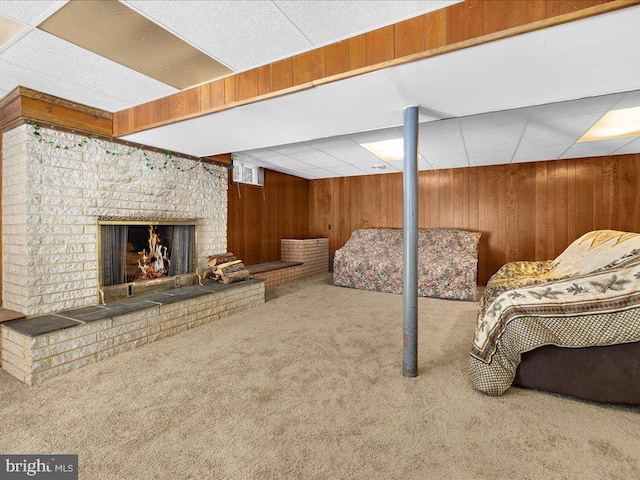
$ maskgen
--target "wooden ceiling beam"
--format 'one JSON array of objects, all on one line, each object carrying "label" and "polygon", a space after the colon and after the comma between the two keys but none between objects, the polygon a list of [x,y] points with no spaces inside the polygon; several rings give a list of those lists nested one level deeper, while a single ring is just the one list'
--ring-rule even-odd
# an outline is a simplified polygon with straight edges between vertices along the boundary
[{"label": "wooden ceiling beam", "polygon": [[299,91],[378,70],[427,58],[602,14],[640,4],[640,0],[482,0],[467,0],[461,3],[323,47],[257,68],[185,90],[170,96],[116,112],[113,119],[114,136],[121,136],[176,122]]}]

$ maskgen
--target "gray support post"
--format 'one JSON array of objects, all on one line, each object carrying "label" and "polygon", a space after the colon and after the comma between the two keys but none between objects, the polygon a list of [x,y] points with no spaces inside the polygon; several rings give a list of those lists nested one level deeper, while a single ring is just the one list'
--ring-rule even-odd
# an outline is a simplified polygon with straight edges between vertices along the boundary
[{"label": "gray support post", "polygon": [[404,249],[403,258],[403,376],[408,377],[414,377],[418,375],[417,361],[418,347],[417,343],[418,327],[417,298],[418,226],[418,161],[417,157],[418,135],[418,106],[409,106],[404,109],[404,117],[403,202],[403,245]]}]

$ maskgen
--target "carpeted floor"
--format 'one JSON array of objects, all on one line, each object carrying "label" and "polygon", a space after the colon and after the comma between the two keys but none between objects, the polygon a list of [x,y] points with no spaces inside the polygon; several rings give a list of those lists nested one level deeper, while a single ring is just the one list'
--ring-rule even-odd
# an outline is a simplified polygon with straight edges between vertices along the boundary
[{"label": "carpeted floor", "polygon": [[79,453],[80,479],[453,479],[632,479],[640,477],[640,410],[595,404],[512,387],[503,397],[489,397],[474,391],[467,378],[467,355],[473,332],[477,303],[420,298],[420,376],[411,380],[401,376],[402,296],[334,287],[329,275],[270,291],[264,305],[51,380],[38,387],[26,387],[2,371],[0,375],[0,453]]}]

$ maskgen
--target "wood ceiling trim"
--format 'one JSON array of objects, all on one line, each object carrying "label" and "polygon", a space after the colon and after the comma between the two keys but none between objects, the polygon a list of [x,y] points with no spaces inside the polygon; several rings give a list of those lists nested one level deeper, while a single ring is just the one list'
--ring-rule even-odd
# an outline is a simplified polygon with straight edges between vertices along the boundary
[{"label": "wood ceiling trim", "polygon": [[[334,44],[279,61],[260,68],[259,88],[255,88],[253,70],[249,82],[247,72],[237,74],[172,95],[114,113],[114,136],[122,136],[184,120],[308,89],[312,87],[419,60],[591,17],[640,4],[640,0],[530,0],[534,10],[523,13],[521,0],[503,0],[499,2],[480,0],[467,0],[436,12],[425,14],[410,25],[405,21]],[[197,89],[199,94],[187,95],[187,99],[209,98],[210,102],[198,102],[184,106],[185,93]],[[349,55],[348,60],[337,61],[336,55]],[[311,58],[318,64],[310,65]],[[424,31],[421,36],[417,29]]]}]

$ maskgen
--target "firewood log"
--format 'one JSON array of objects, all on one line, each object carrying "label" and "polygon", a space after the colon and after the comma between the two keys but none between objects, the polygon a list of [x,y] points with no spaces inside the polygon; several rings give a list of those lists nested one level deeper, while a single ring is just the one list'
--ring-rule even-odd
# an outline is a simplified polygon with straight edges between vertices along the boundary
[{"label": "firewood log", "polygon": [[221,269],[223,269],[230,266],[241,263],[243,261],[241,260],[232,260],[234,261],[230,261],[222,263],[217,264],[215,267],[216,270]]},{"label": "firewood log", "polygon": [[246,269],[246,265],[239,260],[235,262],[230,262],[224,266],[222,265],[216,268],[216,272],[219,272],[226,275],[227,274],[235,272]]},{"label": "firewood log", "polygon": [[213,267],[222,263],[226,263],[227,262],[237,260],[234,254],[230,252],[220,253],[222,254],[211,255],[207,257],[208,264]]},{"label": "firewood log", "polygon": [[249,279],[250,277],[250,272],[245,269],[236,272],[232,272],[228,274],[223,274],[222,279],[223,283],[227,284],[229,283],[233,283]]}]

